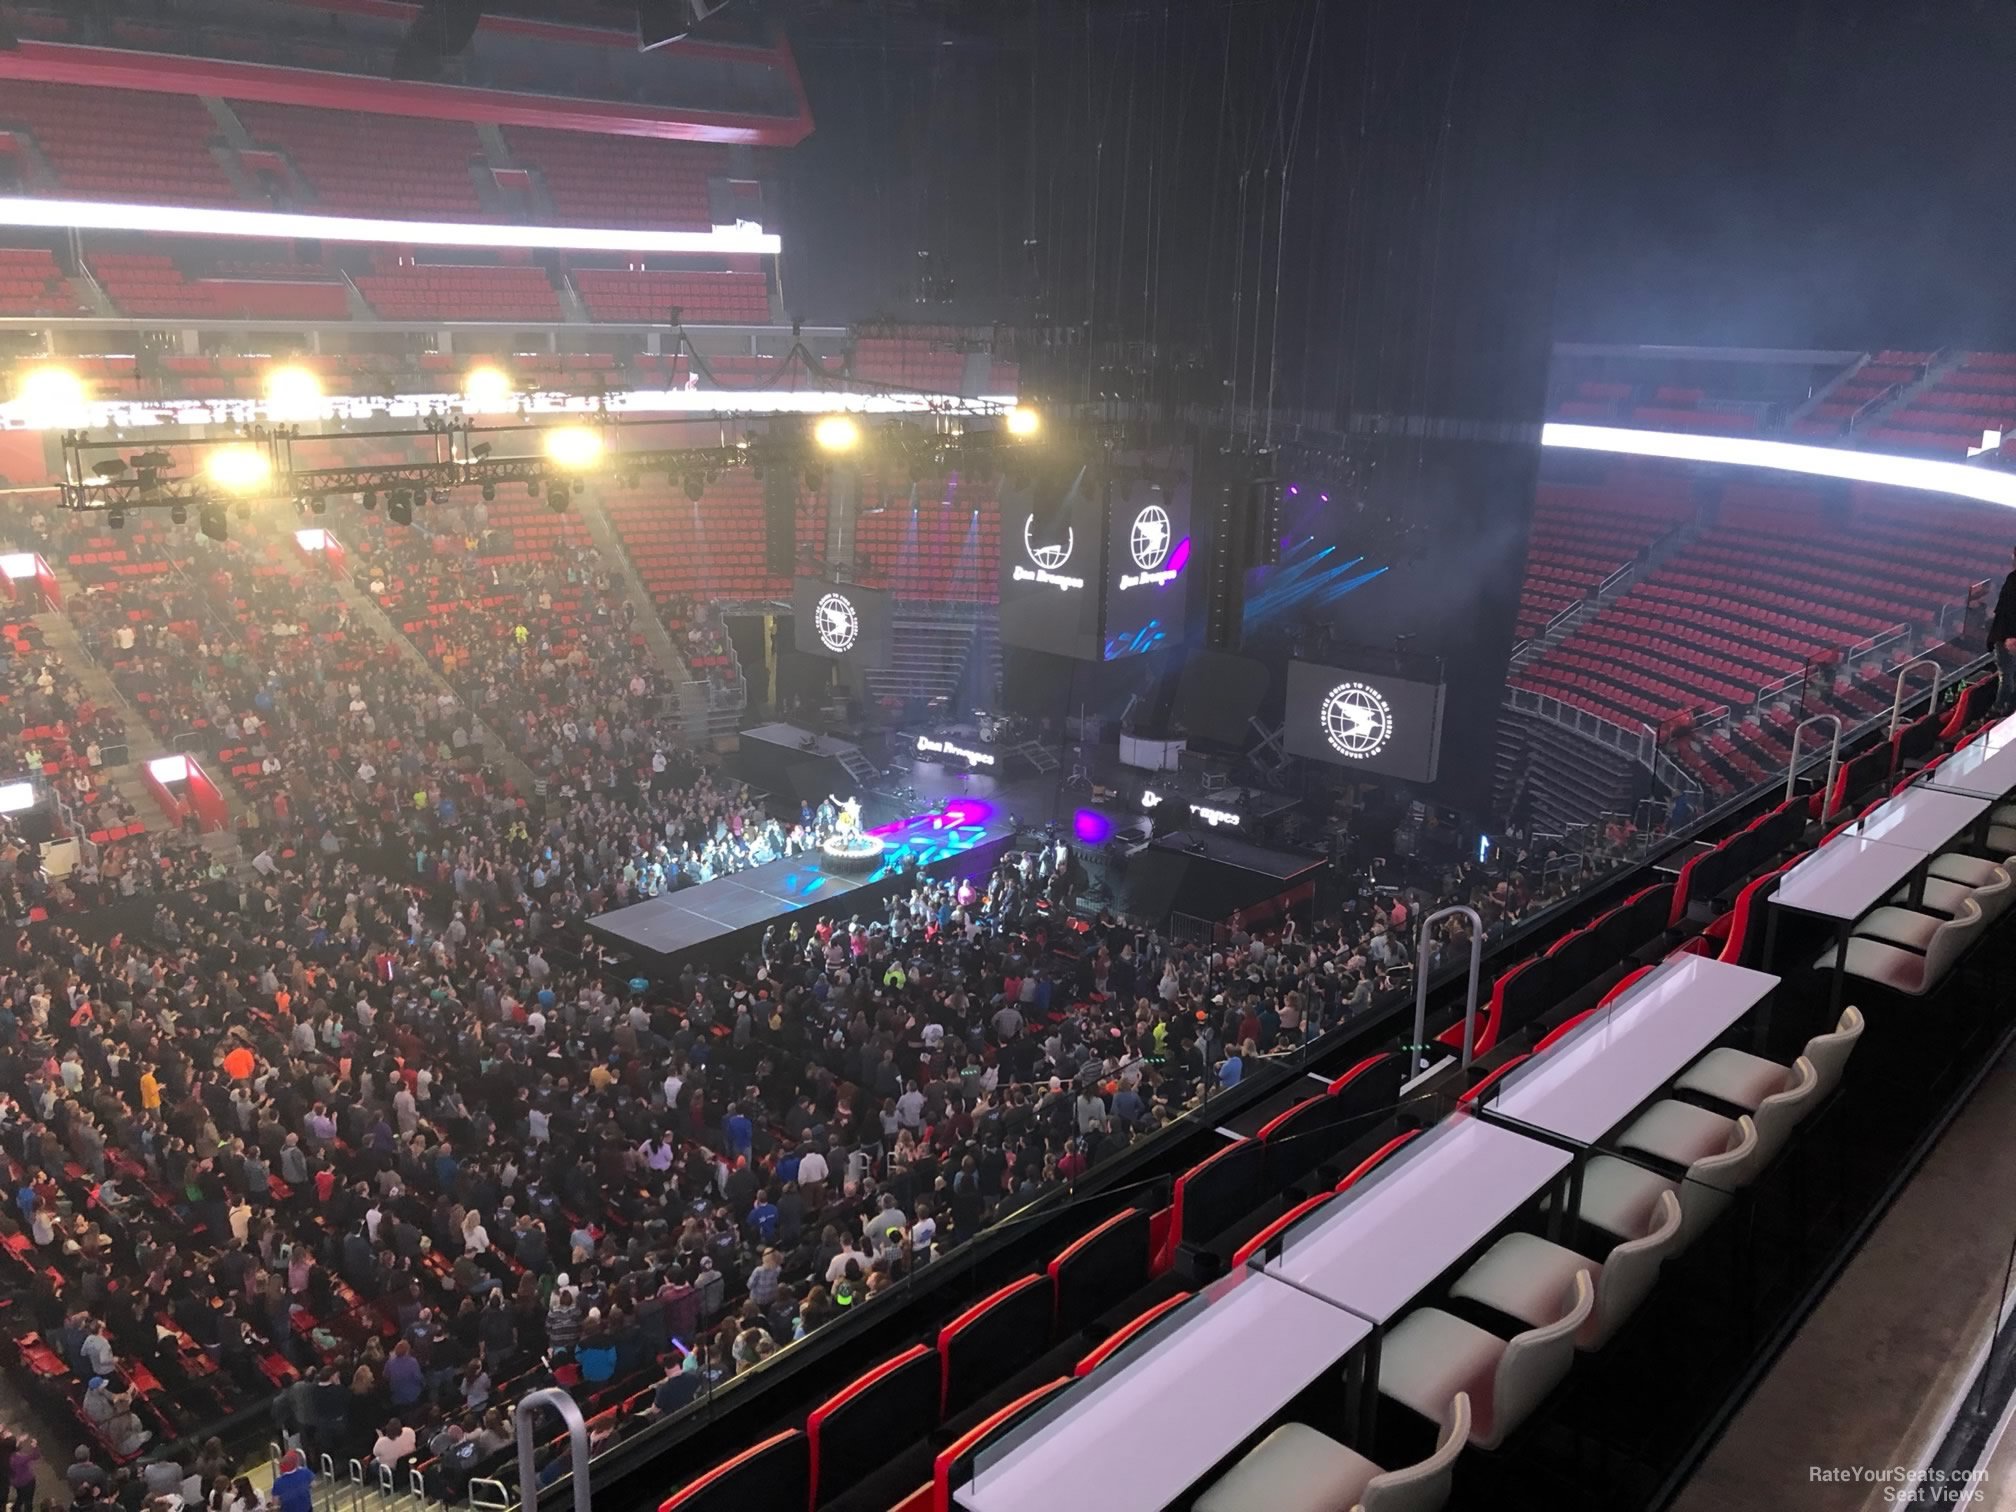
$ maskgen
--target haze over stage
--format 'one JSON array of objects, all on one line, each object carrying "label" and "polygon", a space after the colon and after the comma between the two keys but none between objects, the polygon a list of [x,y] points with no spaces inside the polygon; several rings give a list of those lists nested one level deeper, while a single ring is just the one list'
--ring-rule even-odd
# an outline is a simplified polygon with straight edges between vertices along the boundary
[{"label": "haze over stage", "polygon": [[[985,876],[1013,838],[1014,826],[988,804],[962,799],[938,812],[874,830],[887,843],[889,861],[878,870],[844,877],[821,866],[816,852],[795,856],[671,892],[597,916],[587,926],[603,942],[619,950],[641,954],[655,971],[675,970],[690,958],[736,950],[755,940],[764,926],[803,913],[809,922],[821,916],[842,919],[870,910],[897,890],[910,888],[919,873],[938,879]],[[907,855],[917,862],[898,871],[895,858]]]}]

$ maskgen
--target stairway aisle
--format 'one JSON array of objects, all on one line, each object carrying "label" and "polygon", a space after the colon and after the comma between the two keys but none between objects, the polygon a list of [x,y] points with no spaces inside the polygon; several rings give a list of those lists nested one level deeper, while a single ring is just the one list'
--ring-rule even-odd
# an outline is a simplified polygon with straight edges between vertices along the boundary
[{"label": "stairway aisle", "polygon": [[607,567],[621,584],[627,601],[635,608],[646,642],[673,685],[692,681],[692,674],[667,631],[657,606],[639,579],[599,497],[592,490],[575,498],[573,505]]},{"label": "stairway aisle", "polygon": [[390,619],[378,604],[344,575],[334,574],[329,579],[351,610],[353,617],[370,628],[375,635],[419,667],[436,686],[451,694],[470,717],[472,734],[482,743],[485,758],[496,763],[524,796],[535,792],[535,780],[529,767],[517,757],[473,708],[469,706],[405,634]]}]

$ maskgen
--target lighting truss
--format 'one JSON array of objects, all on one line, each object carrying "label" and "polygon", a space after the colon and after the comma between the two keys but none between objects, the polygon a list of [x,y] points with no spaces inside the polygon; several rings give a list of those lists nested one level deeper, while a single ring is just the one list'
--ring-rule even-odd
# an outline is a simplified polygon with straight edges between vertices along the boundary
[{"label": "lighting truss", "polygon": [[[244,503],[253,498],[304,501],[403,488],[421,492],[531,484],[542,487],[593,477],[663,476],[670,484],[694,477],[709,479],[739,468],[775,468],[817,474],[832,466],[868,463],[918,472],[956,467],[980,477],[1014,467],[1018,443],[997,430],[936,429],[904,421],[865,430],[860,452],[843,461],[821,453],[802,424],[747,434],[739,441],[701,447],[624,449],[620,442],[629,423],[606,414],[590,418],[606,440],[604,454],[592,467],[570,468],[554,462],[537,443],[548,427],[530,424],[484,425],[466,416],[430,420],[423,430],[306,433],[298,427],[251,427],[244,434],[172,443],[177,452],[253,444],[268,449],[271,481],[251,495],[215,487],[198,464],[185,476],[170,476],[171,468],[140,469],[132,441],[65,432],[62,507],[81,511],[132,510]],[[435,452],[433,459],[315,468],[293,466],[293,443],[368,448],[424,436]],[[949,416],[936,418],[937,427],[957,425]]]}]

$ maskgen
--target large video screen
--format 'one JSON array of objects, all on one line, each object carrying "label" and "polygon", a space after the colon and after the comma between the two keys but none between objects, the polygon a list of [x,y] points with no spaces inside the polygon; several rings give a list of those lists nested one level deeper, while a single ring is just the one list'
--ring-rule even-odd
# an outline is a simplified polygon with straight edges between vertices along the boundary
[{"label": "large video screen", "polygon": [[801,576],[793,580],[794,644],[800,652],[875,667],[886,667],[891,659],[891,596],[885,591],[852,584],[835,584],[818,577]]},{"label": "large video screen", "polygon": [[1105,534],[1098,485],[1091,468],[1059,469],[1052,466],[1032,480],[1006,483],[1001,496],[999,636],[1003,645],[1043,651],[1084,660],[1100,660]]},{"label": "large video screen", "polygon": [[1425,783],[1436,780],[1446,688],[1440,682],[1424,682],[1291,659],[1287,666],[1285,748],[1292,754],[1384,776]]},{"label": "large video screen", "polygon": [[1115,483],[1112,490],[1107,543],[1107,585],[1102,659],[1111,661],[1181,644],[1185,625],[1192,551],[1188,477],[1166,485],[1141,479]]}]

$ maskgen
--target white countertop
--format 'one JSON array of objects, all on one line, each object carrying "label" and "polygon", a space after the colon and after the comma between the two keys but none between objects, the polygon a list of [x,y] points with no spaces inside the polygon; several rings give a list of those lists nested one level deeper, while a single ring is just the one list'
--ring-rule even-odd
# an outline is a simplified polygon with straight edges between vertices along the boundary
[{"label": "white countertop", "polygon": [[1344,1195],[1321,1207],[1288,1231],[1282,1251],[1264,1270],[1382,1325],[1407,1309],[1419,1294],[1526,1201],[1540,1192],[1571,1163],[1571,1153],[1459,1110],[1407,1144]]},{"label": "white countertop", "polygon": [[1064,1508],[1160,1508],[1178,1499],[1300,1391],[1341,1363],[1373,1330],[1364,1318],[1244,1267],[1161,1320],[1143,1342],[1057,1393],[1003,1445],[978,1457],[972,1478],[953,1493],[965,1512],[1055,1512]]},{"label": "white countertop", "polygon": [[1991,797],[1918,785],[1895,796],[1847,829],[1846,834],[1915,849],[1927,854],[1937,854],[1992,806]]},{"label": "white countertop", "polygon": [[1667,961],[1553,1045],[1524,1062],[1499,1081],[1483,1106],[1486,1119],[1507,1119],[1585,1144],[1595,1144],[1656,1094],[1771,992],[1781,981],[1774,975],[1694,955]]},{"label": "white countertop", "polygon": [[1771,899],[1774,905],[1841,922],[1852,922],[1883,903],[1928,858],[1925,851],[1844,833],[1784,873]]}]

